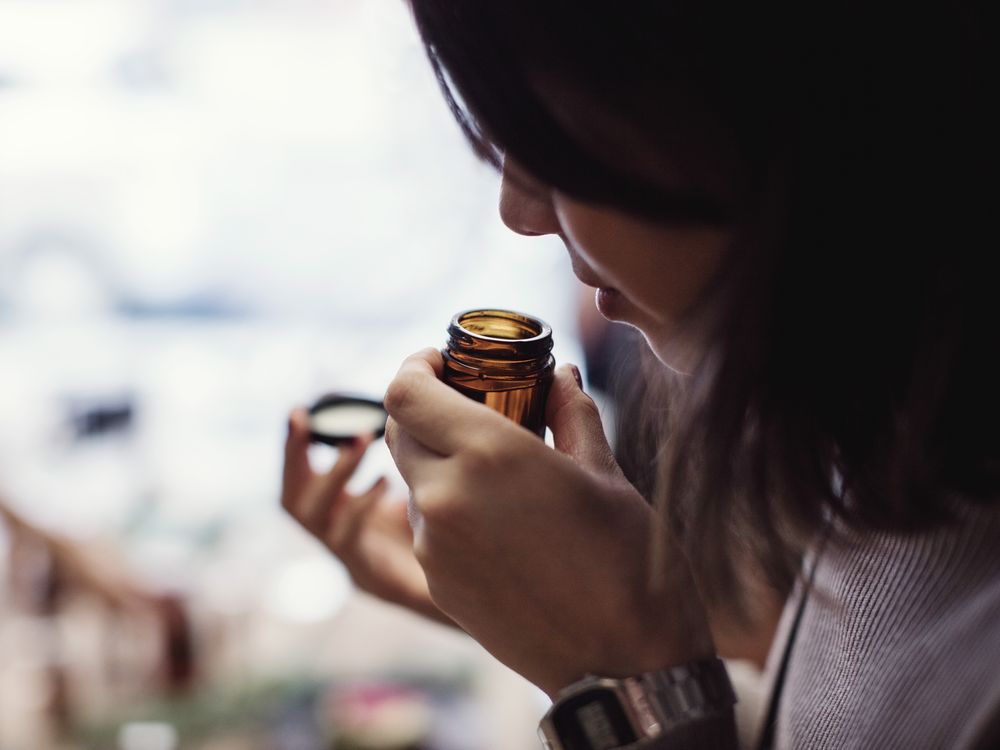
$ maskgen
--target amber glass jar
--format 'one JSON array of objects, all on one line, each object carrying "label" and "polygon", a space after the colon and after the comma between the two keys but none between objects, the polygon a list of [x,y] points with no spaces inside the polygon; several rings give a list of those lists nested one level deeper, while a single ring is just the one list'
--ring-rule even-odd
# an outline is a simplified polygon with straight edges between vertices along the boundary
[{"label": "amber glass jar", "polygon": [[555,363],[552,353],[552,331],[547,324],[530,316],[506,310],[482,309],[455,314],[448,328],[449,338],[444,352],[444,381],[463,394],[496,410],[540,436],[544,435],[545,402],[551,385]]}]

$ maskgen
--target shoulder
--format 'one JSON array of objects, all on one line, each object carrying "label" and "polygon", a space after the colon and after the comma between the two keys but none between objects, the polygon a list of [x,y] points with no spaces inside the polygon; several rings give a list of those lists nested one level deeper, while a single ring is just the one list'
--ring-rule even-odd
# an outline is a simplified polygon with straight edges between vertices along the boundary
[{"label": "shoulder", "polygon": [[1000,671],[1000,508],[994,505],[963,509],[952,524],[917,534],[887,533],[860,534],[833,544],[822,556],[791,657],[780,722],[791,746],[830,747],[860,744],[884,747],[933,746],[964,747],[975,745],[955,744],[973,724],[988,726],[998,698],[996,676]]}]

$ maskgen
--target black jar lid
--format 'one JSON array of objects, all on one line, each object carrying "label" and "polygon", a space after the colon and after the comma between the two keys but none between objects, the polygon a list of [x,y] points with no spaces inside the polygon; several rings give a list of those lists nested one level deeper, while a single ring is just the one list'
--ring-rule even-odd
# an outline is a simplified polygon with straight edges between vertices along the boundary
[{"label": "black jar lid", "polygon": [[339,446],[352,442],[364,435],[370,434],[377,438],[384,436],[386,421],[388,416],[381,401],[362,396],[334,393],[323,396],[308,408],[311,441],[333,446]]}]

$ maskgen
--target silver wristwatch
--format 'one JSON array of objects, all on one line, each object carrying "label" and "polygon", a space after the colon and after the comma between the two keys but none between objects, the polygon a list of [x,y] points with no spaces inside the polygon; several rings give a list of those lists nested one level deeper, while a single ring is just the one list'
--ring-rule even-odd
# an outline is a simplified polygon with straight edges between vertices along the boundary
[{"label": "silver wristwatch", "polygon": [[713,658],[623,679],[594,677],[586,677],[563,690],[540,722],[539,735],[546,750],[615,750],[658,736],[681,724],[729,711],[736,699],[724,665],[720,659]]}]

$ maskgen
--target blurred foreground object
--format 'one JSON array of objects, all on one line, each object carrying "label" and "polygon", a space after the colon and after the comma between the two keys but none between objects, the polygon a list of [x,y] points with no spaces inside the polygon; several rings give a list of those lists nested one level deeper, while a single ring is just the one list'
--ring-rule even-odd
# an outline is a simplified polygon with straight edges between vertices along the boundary
[{"label": "blurred foreground object", "polygon": [[[33,525],[0,500],[0,517],[8,536],[8,611],[0,611],[0,657],[12,682],[0,686],[0,741],[26,740],[18,736],[7,738],[7,731],[26,732],[38,746],[69,735],[75,725],[91,714],[138,695],[179,694],[188,690],[194,678],[194,655],[191,629],[183,602],[176,597],[149,591],[135,581],[113,551],[65,539]],[[20,690],[20,673],[37,691]]]},{"label": "blurred foreground object", "polygon": [[177,731],[169,724],[154,722],[133,722],[123,726],[118,737],[118,750],[175,750],[178,745],[178,738]]},{"label": "blurred foreground object", "polygon": [[331,691],[323,707],[333,733],[335,750],[418,750],[425,748],[431,729],[433,710],[426,695],[411,687],[389,683],[371,683],[344,687]]}]

